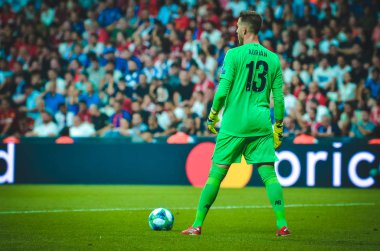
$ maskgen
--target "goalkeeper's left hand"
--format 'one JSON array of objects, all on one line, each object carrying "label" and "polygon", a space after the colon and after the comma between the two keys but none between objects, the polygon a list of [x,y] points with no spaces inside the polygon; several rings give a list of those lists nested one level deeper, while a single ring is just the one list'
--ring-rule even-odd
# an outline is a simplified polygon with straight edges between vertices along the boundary
[{"label": "goalkeeper's left hand", "polygon": [[283,123],[281,122],[276,122],[274,126],[274,148],[277,150],[280,145],[282,144],[283,136]]},{"label": "goalkeeper's left hand", "polygon": [[218,112],[211,108],[211,110],[208,117],[207,122],[207,127],[210,132],[214,134],[217,134],[216,128],[215,127],[216,123],[220,121],[219,117],[218,116]]}]

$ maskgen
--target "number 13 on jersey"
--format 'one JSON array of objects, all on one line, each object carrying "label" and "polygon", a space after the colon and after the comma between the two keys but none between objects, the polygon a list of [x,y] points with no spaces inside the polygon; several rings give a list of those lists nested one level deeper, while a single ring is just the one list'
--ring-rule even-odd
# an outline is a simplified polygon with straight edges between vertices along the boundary
[{"label": "number 13 on jersey", "polygon": [[[245,66],[248,68],[248,75],[246,83],[246,89],[247,93],[249,91],[260,92],[264,90],[266,85],[266,76],[268,72],[268,66],[267,62],[260,60],[259,60],[255,67],[255,63],[256,62],[252,61]],[[253,79],[254,74],[254,70],[258,70],[262,72],[257,74],[257,76],[259,80],[258,82],[254,80]]]}]

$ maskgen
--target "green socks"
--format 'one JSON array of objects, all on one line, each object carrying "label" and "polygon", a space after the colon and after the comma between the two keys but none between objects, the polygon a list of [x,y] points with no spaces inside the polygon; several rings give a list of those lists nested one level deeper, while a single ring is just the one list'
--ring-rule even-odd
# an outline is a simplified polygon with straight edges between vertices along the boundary
[{"label": "green socks", "polygon": [[284,201],[283,197],[282,188],[278,181],[275,171],[273,166],[259,166],[258,171],[266,188],[267,194],[271,204],[274,210],[276,218],[276,225],[279,230],[284,226],[288,226],[285,218],[284,205]]},{"label": "green socks", "polygon": [[[222,168],[218,166],[213,163],[210,171],[208,179],[202,191],[199,203],[195,221],[193,227],[203,226],[202,225],[207,214],[209,209],[215,200],[219,190],[221,183],[229,170],[226,168]],[[273,166],[262,166],[257,169],[266,187],[267,194],[271,204],[274,210],[276,218],[276,225],[279,230],[284,226],[288,226],[285,218],[284,207],[284,201],[283,197],[282,188],[278,181],[275,171]]]},{"label": "green socks", "polygon": [[213,163],[210,171],[208,179],[202,191],[199,203],[195,221],[193,225],[195,227],[202,226],[204,220],[207,214],[209,209],[215,200],[219,190],[220,185],[227,173],[228,168],[223,168],[218,166]]}]

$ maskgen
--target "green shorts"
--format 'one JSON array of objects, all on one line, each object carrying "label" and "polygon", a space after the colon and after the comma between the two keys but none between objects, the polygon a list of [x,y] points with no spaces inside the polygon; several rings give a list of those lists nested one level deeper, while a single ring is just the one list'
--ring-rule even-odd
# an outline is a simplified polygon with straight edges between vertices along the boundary
[{"label": "green shorts", "polygon": [[239,137],[228,135],[223,133],[219,133],[217,137],[214,153],[212,158],[213,162],[217,164],[228,165],[241,162],[241,156],[244,155],[247,164],[251,164],[272,162],[279,161],[275,153],[274,144],[273,134],[269,134],[264,136],[250,137]]}]

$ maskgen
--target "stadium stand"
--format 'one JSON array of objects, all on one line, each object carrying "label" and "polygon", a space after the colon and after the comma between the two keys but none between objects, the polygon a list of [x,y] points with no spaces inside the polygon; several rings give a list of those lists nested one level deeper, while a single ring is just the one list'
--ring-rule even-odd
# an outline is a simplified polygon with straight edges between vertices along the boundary
[{"label": "stadium stand", "polygon": [[[237,17],[241,10],[257,10],[264,18],[260,37],[262,44],[280,56],[285,84],[287,123],[292,126],[290,135],[294,137],[310,126],[312,136],[319,138],[340,137],[380,137],[380,13],[376,13],[380,8],[378,1],[359,1],[337,0],[283,1],[167,0],[163,1],[79,0],[56,1],[30,0],[15,1],[5,0],[0,2],[1,17],[0,22],[0,133],[1,137],[14,136],[59,136],[68,131],[74,137],[80,135],[95,137],[130,137],[139,141],[156,142],[153,138],[173,136],[186,122],[191,136],[209,136],[205,126],[205,120],[218,84],[218,74],[227,50],[238,45],[235,34]],[[87,127],[84,134],[83,123]]]}]

